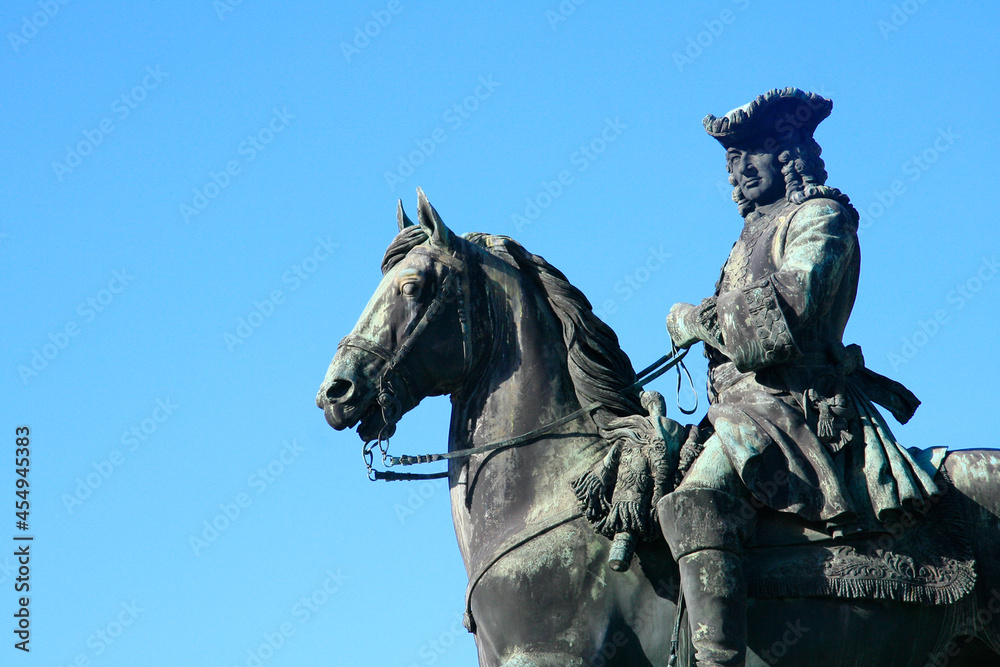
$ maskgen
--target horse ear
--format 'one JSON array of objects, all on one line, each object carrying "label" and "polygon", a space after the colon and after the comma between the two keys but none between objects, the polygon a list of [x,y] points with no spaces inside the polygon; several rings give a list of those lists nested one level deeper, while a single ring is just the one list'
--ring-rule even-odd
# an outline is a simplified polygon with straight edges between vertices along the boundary
[{"label": "horse ear", "polygon": [[397,200],[397,220],[399,231],[403,231],[407,227],[411,226],[414,224],[405,213],[401,199]]},{"label": "horse ear", "polygon": [[418,222],[428,233],[432,244],[447,248],[450,245],[452,233],[443,222],[437,212],[429,202],[421,188],[417,188],[418,198]]}]

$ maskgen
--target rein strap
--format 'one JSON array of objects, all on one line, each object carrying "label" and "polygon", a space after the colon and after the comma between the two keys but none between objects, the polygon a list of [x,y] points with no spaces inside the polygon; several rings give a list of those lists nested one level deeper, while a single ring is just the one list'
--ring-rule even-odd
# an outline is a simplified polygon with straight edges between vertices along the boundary
[{"label": "rein strap", "polygon": [[594,402],[586,406],[564,416],[557,420],[522,435],[495,443],[474,448],[453,451],[441,454],[419,455],[402,455],[398,457],[389,457],[388,461],[390,466],[401,465],[405,466],[446,460],[466,458],[498,449],[522,446],[527,444],[559,427],[595,410],[601,406],[601,402]]},{"label": "rein strap", "polygon": [[[473,448],[457,450],[440,454],[391,456],[386,458],[386,463],[389,467],[396,466],[406,466],[447,460],[462,459],[500,449],[526,445],[557,428],[601,407],[602,403],[595,401],[548,424],[516,437]],[[637,380],[622,391],[625,392],[641,388],[681,362],[688,349],[676,353],[665,355],[638,374]],[[390,475],[376,471],[376,478],[388,481],[402,481],[445,477],[446,474],[399,476],[403,473]]]}]

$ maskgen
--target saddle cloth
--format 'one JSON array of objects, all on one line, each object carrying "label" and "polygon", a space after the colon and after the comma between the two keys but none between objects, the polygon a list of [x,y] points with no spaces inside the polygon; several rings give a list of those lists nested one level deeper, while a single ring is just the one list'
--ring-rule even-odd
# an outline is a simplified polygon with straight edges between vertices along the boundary
[{"label": "saddle cloth", "polygon": [[801,597],[829,597],[853,599],[872,599],[925,604],[950,604],[958,601],[972,589],[976,581],[975,563],[968,526],[951,483],[941,470],[936,478],[944,493],[933,501],[931,509],[917,520],[902,521],[887,532],[832,539],[827,536],[816,540],[799,529],[798,540],[775,540],[774,523],[770,525],[770,536],[766,524],[744,553],[749,595],[756,598]]}]

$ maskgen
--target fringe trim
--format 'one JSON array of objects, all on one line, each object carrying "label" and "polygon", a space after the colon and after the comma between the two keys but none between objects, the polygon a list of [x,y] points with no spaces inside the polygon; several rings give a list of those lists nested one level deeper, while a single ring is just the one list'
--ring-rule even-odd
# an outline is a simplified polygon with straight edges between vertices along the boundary
[{"label": "fringe trim", "polygon": [[588,470],[570,483],[572,487],[580,508],[589,522],[594,523],[601,522],[611,509],[608,499],[608,490],[599,476],[592,471]]},{"label": "fringe trim", "polygon": [[595,530],[603,535],[612,537],[618,533],[626,532],[643,538],[649,534],[648,520],[649,508],[636,501],[618,501],[612,506],[609,515],[595,525]]},{"label": "fringe trim", "polygon": [[673,477],[673,485],[670,490],[676,489],[680,484],[687,473],[698,457],[704,451],[706,438],[702,437],[697,428],[692,428],[689,436],[687,440],[683,445],[680,452],[678,465]]},{"label": "fringe trim", "polygon": [[875,599],[931,605],[952,604],[958,601],[971,591],[976,581],[975,571],[970,567],[952,582],[940,587],[935,587],[928,583],[914,583],[882,579],[842,579],[811,577],[781,577],[749,578],[749,596],[758,598],[807,597],[825,597],[859,599]]},{"label": "fringe trim", "polygon": [[[818,542],[814,546],[754,548],[748,549],[746,557],[749,595],[758,598],[808,597],[826,597],[856,599],[874,599],[931,605],[952,604],[959,601],[973,589],[977,576],[968,520],[953,489],[953,485],[942,465],[936,480],[944,494],[930,501],[936,503],[919,524],[895,540],[899,549],[888,552],[876,549],[870,552],[861,551],[850,541]],[[854,576],[824,572],[822,559],[808,565],[810,551],[821,549],[828,552],[833,551],[830,557],[869,568],[873,576]],[[894,554],[903,554],[914,561],[913,573],[926,573],[923,579],[885,576],[884,558]],[[780,567],[781,561],[795,565],[797,572]],[[859,537],[858,545],[864,545],[869,541]],[[777,568],[767,573],[768,564]],[[928,542],[932,545],[930,554],[926,546]],[[875,576],[881,569],[883,576]]]}]

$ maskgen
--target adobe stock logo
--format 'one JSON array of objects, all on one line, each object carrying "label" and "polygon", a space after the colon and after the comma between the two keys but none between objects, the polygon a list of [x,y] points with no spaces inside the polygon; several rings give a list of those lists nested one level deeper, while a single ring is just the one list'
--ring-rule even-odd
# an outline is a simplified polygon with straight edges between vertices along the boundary
[{"label": "adobe stock logo", "polygon": [[883,217],[900,198],[909,191],[907,182],[917,182],[939,159],[942,155],[952,149],[957,141],[962,136],[954,132],[951,125],[947,129],[938,128],[936,135],[923,151],[914,154],[902,163],[899,177],[895,178],[884,188],[873,193],[872,200],[867,205],[855,204],[860,216],[858,231],[859,236]]},{"label": "adobe stock logo", "polygon": [[334,242],[327,236],[326,238],[318,237],[312,252],[297,263],[290,266],[282,276],[282,284],[289,286],[287,292],[281,289],[274,289],[261,300],[254,300],[252,308],[247,315],[239,317],[234,331],[223,333],[223,339],[229,352],[233,352],[247,341],[270,318],[274,315],[278,308],[286,302],[286,297],[300,288],[311,276],[317,272],[321,265],[332,257],[339,244]]},{"label": "adobe stock logo", "polygon": [[[439,145],[447,142],[450,136],[443,127],[437,126],[426,137],[414,140],[415,149],[404,155],[400,153],[397,167],[393,170],[384,170],[384,176],[387,186],[393,191],[408,178],[435,153]],[[480,108],[481,104],[492,97],[501,84],[493,79],[493,74],[478,77],[478,84],[469,94],[445,109],[441,114],[441,119],[452,132],[456,131]]]},{"label": "adobe stock logo", "polygon": [[353,38],[350,43],[342,41],[339,46],[345,59],[349,64],[354,56],[358,55],[371,44],[373,39],[377,38],[392,22],[394,17],[403,12],[404,8],[398,0],[390,0],[384,9],[376,10],[371,12],[372,20],[366,22],[363,26],[355,26]]},{"label": "adobe stock logo", "polygon": [[903,0],[903,2],[892,5],[892,11],[888,19],[879,19],[876,24],[884,40],[888,41],[891,34],[900,30],[910,19],[914,15],[918,12],[922,5],[926,4],[927,0]]},{"label": "adobe stock logo", "polygon": [[[87,157],[93,154],[96,150],[116,128],[115,121],[111,116],[105,116],[92,128],[81,130],[83,138],[72,144],[65,144],[66,151],[62,161],[54,160],[51,164],[55,177],[61,182],[76,169],[82,165]],[[114,99],[109,106],[119,122],[124,122],[149,96],[151,92],[157,89],[170,73],[162,71],[160,65],[146,67],[145,73],[140,82]]]},{"label": "adobe stock logo", "polygon": [[1000,263],[996,252],[989,257],[983,256],[973,272],[965,279],[956,283],[946,296],[947,308],[937,308],[930,318],[918,320],[916,329],[909,335],[901,338],[899,349],[888,352],[888,360],[894,373],[901,366],[908,363],[943,330],[948,323],[952,320],[952,316],[964,310],[990,283],[1000,272]]},{"label": "adobe stock logo", "polygon": [[578,7],[583,4],[586,0],[562,0],[555,10],[548,10],[544,13],[544,17],[554,32],[557,28],[558,24],[564,22],[577,11]]},{"label": "adobe stock logo", "polygon": [[179,206],[180,215],[186,224],[190,224],[192,218],[201,214],[220,194],[226,190],[237,176],[242,173],[245,167],[258,158],[278,135],[282,133],[296,117],[284,106],[279,110],[276,106],[272,110],[272,115],[268,122],[253,133],[247,135],[237,148],[237,154],[243,159],[230,159],[222,170],[208,172],[209,178],[200,186],[193,188],[190,203],[184,201]]},{"label": "adobe stock logo", "polygon": [[672,255],[665,251],[665,242],[657,246],[649,245],[647,256],[627,272],[613,285],[614,292],[620,296],[602,300],[599,307],[594,309],[594,314],[605,321],[618,312],[621,305],[628,301],[649,282],[654,274],[665,266]]},{"label": "adobe stock logo", "polygon": [[[336,596],[350,577],[343,574],[340,568],[326,569],[324,573],[325,577],[322,583],[306,595],[301,596],[291,607],[290,615],[296,619],[300,625],[304,625]],[[271,632],[262,633],[259,643],[255,641],[256,646],[246,650],[244,659],[236,667],[263,667],[296,633],[297,627],[289,620],[284,620]]]},{"label": "adobe stock logo", "polygon": [[126,431],[122,432],[120,439],[125,452],[118,448],[112,449],[104,459],[90,463],[93,471],[76,478],[77,483],[72,494],[64,493],[61,500],[68,513],[72,514],[75,508],[81,506],[99,488],[113,476],[116,470],[124,465],[131,454],[136,453],[142,444],[147,442],[169,419],[179,407],[168,397],[155,399],[155,406],[146,417]]},{"label": "adobe stock logo", "polygon": [[48,25],[50,20],[56,16],[61,10],[61,6],[67,4],[70,0],[40,0],[37,4],[40,10],[30,15],[22,16],[22,23],[18,32],[8,31],[7,36],[13,50],[17,54],[23,45],[27,44],[30,40],[36,37],[41,29]]},{"label": "adobe stock logo", "polygon": [[236,7],[242,4],[244,0],[215,0],[213,3],[213,7],[220,22],[226,20],[228,14],[232,13]]},{"label": "adobe stock logo", "polygon": [[[218,512],[211,517],[203,520],[200,527],[188,537],[188,542],[195,556],[199,556],[237,521],[253,503],[253,498],[248,491],[240,491],[229,501],[218,503]],[[258,495],[262,494],[275,483],[302,454],[307,449],[294,438],[282,442],[282,449],[274,456],[247,477],[246,485]]]},{"label": "adobe stock logo", "polygon": [[[550,181],[544,180],[540,182],[540,188],[534,195],[525,198],[523,213],[514,212],[511,216],[511,221],[519,234],[527,226],[533,224],[566,190],[575,181],[571,170],[563,169]],[[569,162],[581,173],[588,169],[628,127],[617,116],[613,119],[606,117],[602,129],[587,142],[582,144],[569,156]]]},{"label": "adobe stock logo", "polygon": [[[737,21],[739,14],[727,8],[721,11],[716,18],[702,21],[703,29],[693,36],[688,36],[686,46],[683,52],[677,51],[673,52],[672,59],[679,72],[683,73],[685,67],[692,64],[723,35],[727,26],[731,25]],[[751,0],[732,0],[739,10],[745,11],[749,7]]]},{"label": "adobe stock logo", "polygon": [[119,605],[120,608],[111,620],[89,635],[86,644],[89,651],[80,651],[74,657],[72,662],[66,663],[66,667],[89,667],[93,664],[91,657],[96,658],[100,657],[114,645],[129,627],[133,625],[145,610],[134,599],[129,602],[122,601]]},{"label": "adobe stock logo", "polygon": [[[48,333],[48,342],[31,350],[32,355],[29,364],[18,364],[17,371],[22,383],[26,385],[48,367],[70,344],[72,340],[83,330],[79,321],[71,318],[58,331]],[[109,307],[134,278],[125,268],[120,271],[112,271],[112,277],[104,287],[77,305],[76,313],[82,318],[82,324],[88,324]]]}]

